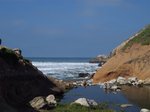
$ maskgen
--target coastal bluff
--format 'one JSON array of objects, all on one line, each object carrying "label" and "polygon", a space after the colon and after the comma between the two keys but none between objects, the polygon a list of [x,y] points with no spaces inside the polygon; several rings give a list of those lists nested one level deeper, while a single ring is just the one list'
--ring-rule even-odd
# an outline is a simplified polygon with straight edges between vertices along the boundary
[{"label": "coastal bluff", "polygon": [[34,66],[32,64],[29,60],[25,59],[21,54],[21,50],[16,50],[18,49],[13,50],[3,46],[0,46],[0,111],[3,112],[34,112],[34,109],[29,105],[29,101],[38,96],[47,96],[50,94],[52,94],[56,96],[61,96],[63,92],[64,91],[53,82],[53,81],[54,80],[49,77],[49,79],[40,71]]},{"label": "coastal bluff", "polygon": [[95,83],[104,82],[114,79],[115,79],[120,76],[128,78],[129,77],[137,77],[138,79],[145,80],[150,80],[150,25],[145,27],[133,36],[129,38],[129,39],[125,41],[120,45],[112,51],[111,56],[108,60],[102,67],[103,68],[98,69],[96,73],[93,78],[93,82]]}]

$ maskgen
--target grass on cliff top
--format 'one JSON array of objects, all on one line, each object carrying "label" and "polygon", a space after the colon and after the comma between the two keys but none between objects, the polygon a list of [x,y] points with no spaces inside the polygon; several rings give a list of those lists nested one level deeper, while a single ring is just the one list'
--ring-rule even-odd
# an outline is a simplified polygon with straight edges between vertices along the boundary
[{"label": "grass on cliff top", "polygon": [[97,107],[93,108],[85,107],[78,104],[71,104],[73,105],[67,104],[59,104],[55,109],[51,110],[45,110],[40,112],[114,112],[113,110],[107,109],[109,108],[104,106],[106,105],[98,105]]},{"label": "grass on cliff top", "polygon": [[133,44],[137,43],[143,45],[150,45],[150,25],[148,25],[145,29],[141,30],[140,34],[139,34],[129,41],[123,48],[123,50],[127,50],[126,49],[131,47]]}]

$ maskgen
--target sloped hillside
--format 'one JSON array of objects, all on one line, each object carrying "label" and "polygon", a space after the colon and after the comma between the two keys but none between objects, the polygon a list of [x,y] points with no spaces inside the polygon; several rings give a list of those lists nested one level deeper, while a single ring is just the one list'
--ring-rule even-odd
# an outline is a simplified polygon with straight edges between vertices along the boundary
[{"label": "sloped hillside", "polygon": [[46,96],[50,94],[58,95],[62,93],[61,89],[58,87],[51,81],[45,76],[44,76],[42,72],[40,71],[30,63],[31,62],[25,59],[24,59],[19,50],[14,51],[14,50],[1,46],[0,47],[0,111],[3,112],[34,112],[34,111],[29,105],[29,101],[33,99],[34,97],[39,96]]},{"label": "sloped hillside", "polygon": [[97,71],[93,79],[93,80],[95,83],[107,81],[118,77],[119,76],[128,77],[135,76],[140,79],[145,79],[150,78],[150,26],[148,26],[144,28],[132,37],[127,40],[120,45],[116,48],[113,51],[111,56],[112,56],[102,68]]}]

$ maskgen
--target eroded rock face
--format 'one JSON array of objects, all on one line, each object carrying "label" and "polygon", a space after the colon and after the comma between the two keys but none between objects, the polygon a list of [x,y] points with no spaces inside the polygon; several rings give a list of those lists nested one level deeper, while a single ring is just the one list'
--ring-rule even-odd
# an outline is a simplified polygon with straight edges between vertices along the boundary
[{"label": "eroded rock face", "polygon": [[[150,78],[150,68],[149,70],[150,62],[150,45],[145,43],[145,44],[138,42],[137,44],[136,40],[141,39],[141,36],[145,34],[143,33],[146,33],[150,34],[150,26],[149,26],[126,41],[124,42],[120,45],[114,50],[113,51],[111,58],[102,66],[102,68],[97,71],[93,78],[94,83],[105,82],[110,80],[115,79],[120,76],[123,77],[136,77],[139,79],[146,80],[144,79]],[[144,36],[145,40],[141,41],[141,42],[145,41],[149,42],[149,37]],[[134,39],[134,40],[135,41],[130,41]],[[146,31],[146,32],[143,31],[147,30]],[[147,34],[145,35],[149,36]],[[134,38],[139,38],[137,39]],[[128,46],[130,47],[127,47]]]},{"label": "eroded rock face", "polygon": [[[46,96],[50,94],[58,95],[62,94],[62,90],[54,83],[48,79],[45,75],[30,63],[31,62],[27,60],[23,58],[23,57],[12,50],[4,47],[1,47],[0,50],[0,100],[5,102],[8,105],[13,108],[22,112],[28,112],[28,107],[29,108],[30,108],[32,108],[28,106],[29,102],[30,101],[34,98],[38,96]],[[31,110],[29,109],[29,110],[30,112]]]}]

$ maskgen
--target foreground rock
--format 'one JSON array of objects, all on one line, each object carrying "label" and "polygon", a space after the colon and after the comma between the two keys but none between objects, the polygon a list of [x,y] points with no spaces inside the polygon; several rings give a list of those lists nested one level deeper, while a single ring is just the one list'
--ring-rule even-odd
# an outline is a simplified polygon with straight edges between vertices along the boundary
[{"label": "foreground rock", "polygon": [[45,97],[38,96],[40,97],[35,97],[31,102],[30,100],[30,104],[34,109],[38,110],[43,109],[51,109],[55,107],[56,107],[57,103],[55,99],[55,96],[54,95],[50,95],[45,98]]},{"label": "foreground rock", "polygon": [[[31,107],[29,107],[29,101],[38,96],[43,96],[45,97],[50,94],[54,94],[54,95],[58,96],[62,95],[63,91],[59,86],[55,84],[53,80],[49,80],[45,75],[29,62],[31,61],[24,59],[19,50],[12,51],[14,50],[1,46],[0,47],[0,92],[0,98],[1,104],[0,106],[1,110],[12,112],[10,111],[13,110],[21,112],[34,112],[34,109]],[[4,105],[6,106],[1,106]]]},{"label": "foreground rock", "polygon": [[44,109],[42,108],[46,107],[47,103],[43,97],[35,97],[31,102],[30,100],[30,105],[34,108],[38,110],[40,109]]},{"label": "foreground rock", "polygon": [[80,98],[78,99],[71,104],[79,104],[83,106],[90,107],[97,106],[99,104],[93,100],[88,99],[84,98]]},{"label": "foreground rock", "polygon": [[150,112],[150,110],[146,109],[143,108],[143,110],[142,108],[140,112]]},{"label": "foreground rock", "polygon": [[146,27],[132,37],[127,40],[113,50],[111,57],[102,67],[102,68],[97,71],[93,78],[94,82],[94,83],[105,82],[110,80],[115,79],[120,76],[123,77],[136,77],[139,79],[144,80],[150,78],[150,68],[149,70],[150,62],[150,41],[149,37],[150,33],[150,26],[148,26]]}]

